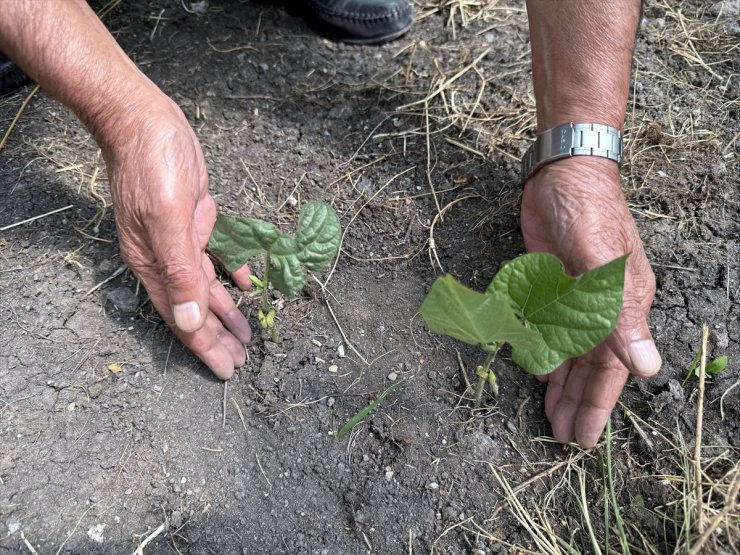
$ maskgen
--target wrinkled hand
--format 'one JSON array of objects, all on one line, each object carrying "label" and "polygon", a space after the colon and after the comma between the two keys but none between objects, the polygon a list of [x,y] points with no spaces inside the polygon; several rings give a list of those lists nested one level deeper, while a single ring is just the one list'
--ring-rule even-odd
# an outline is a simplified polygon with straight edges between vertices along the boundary
[{"label": "wrinkled hand", "polygon": [[[131,122],[117,126],[119,137],[106,142],[103,152],[107,164],[122,258],[144,285],[153,304],[180,339],[221,379],[231,378],[235,368],[245,364],[246,352],[244,346],[252,337],[247,320],[235,306],[229,294],[217,279],[212,262],[204,252],[216,218],[216,204],[208,192],[208,177],[200,145],[180,110],[170,101],[153,107],[148,107]],[[249,272],[245,266],[232,276],[242,290],[250,287]]]},{"label": "wrinkled hand", "polygon": [[655,292],[655,281],[635,225],[621,191],[617,164],[608,160],[586,157],[574,157],[545,166],[527,182],[522,199],[521,223],[526,249],[531,252],[550,252],[562,259],[569,274],[576,275],[630,252],[627,262],[623,306],[615,332],[603,343],[587,354],[567,362],[546,378],[548,384],[545,402],[546,414],[551,423],[555,438],[564,443],[572,441],[574,437],[583,448],[591,448],[596,444],[617,401],[629,374],[645,377],[653,375],[660,369],[661,359],[652,339],[646,320]]}]

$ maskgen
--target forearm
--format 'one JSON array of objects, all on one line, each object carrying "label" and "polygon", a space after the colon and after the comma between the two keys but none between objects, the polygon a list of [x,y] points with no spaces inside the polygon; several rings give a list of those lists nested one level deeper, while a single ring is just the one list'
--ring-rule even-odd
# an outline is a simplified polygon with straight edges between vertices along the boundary
[{"label": "forearm", "polygon": [[81,119],[104,147],[114,138],[119,139],[128,135],[127,126],[131,113],[161,100],[164,106],[166,98],[152,82],[142,74],[125,54],[84,0],[0,0],[0,50],[6,53],[30,76],[50,94],[71,108]]},{"label": "forearm", "polygon": [[640,0],[615,0],[608,2],[601,0],[527,0],[532,52],[533,76],[537,110],[537,120],[539,132],[570,121],[605,124],[622,129],[629,90],[631,63],[640,16]]}]

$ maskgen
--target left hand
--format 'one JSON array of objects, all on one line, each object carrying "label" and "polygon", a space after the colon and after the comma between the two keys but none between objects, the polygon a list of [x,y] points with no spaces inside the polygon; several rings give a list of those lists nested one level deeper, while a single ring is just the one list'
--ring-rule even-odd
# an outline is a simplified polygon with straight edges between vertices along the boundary
[{"label": "left hand", "polygon": [[645,377],[653,375],[660,369],[661,360],[647,325],[647,317],[655,292],[655,280],[634,222],[621,190],[618,166],[612,161],[584,156],[578,156],[548,164],[528,180],[523,193],[521,223],[526,248],[530,252],[550,252],[563,260],[567,273],[577,275],[628,253],[622,311],[612,336],[589,353],[565,363],[544,379],[548,384],[545,402],[545,411],[557,440],[565,444],[575,439],[584,449],[595,446],[630,374]]}]

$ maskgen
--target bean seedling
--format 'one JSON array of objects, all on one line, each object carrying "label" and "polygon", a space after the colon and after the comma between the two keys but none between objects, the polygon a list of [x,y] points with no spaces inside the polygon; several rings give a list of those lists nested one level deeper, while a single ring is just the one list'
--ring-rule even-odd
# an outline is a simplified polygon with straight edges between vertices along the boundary
[{"label": "bean seedling", "polygon": [[598,345],[614,330],[622,305],[626,255],[576,277],[566,275],[561,261],[550,253],[529,253],[505,263],[482,294],[468,288],[449,275],[436,279],[421,307],[421,314],[430,331],[455,338],[468,344],[477,345],[487,353],[485,362],[477,367],[476,405],[480,404],[486,382],[495,395],[498,391],[497,380],[492,368],[496,355],[504,344],[511,344],[513,360],[529,374],[546,375],[569,359],[583,355]]},{"label": "bean seedling", "polygon": [[252,282],[256,288],[255,294],[261,296],[261,305],[258,314],[260,325],[271,332],[272,340],[277,343],[278,336],[275,320],[276,314],[269,300],[268,287],[270,283],[278,290],[288,297],[296,296],[305,287],[306,277],[302,267],[315,271],[322,269],[337,256],[341,238],[341,227],[337,214],[328,204],[317,202],[311,202],[306,204],[300,213],[295,236],[285,235],[273,224],[259,219],[235,217],[219,214],[208,245],[210,251],[221,260],[227,271],[233,272],[240,268],[250,259],[261,254],[265,254],[264,271],[262,279],[252,276]]}]

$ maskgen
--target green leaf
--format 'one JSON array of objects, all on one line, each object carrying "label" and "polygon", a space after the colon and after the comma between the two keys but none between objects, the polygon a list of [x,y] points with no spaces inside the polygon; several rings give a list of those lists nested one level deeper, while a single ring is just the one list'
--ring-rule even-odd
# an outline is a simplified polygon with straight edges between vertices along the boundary
[{"label": "green leaf", "polygon": [[270,309],[267,314],[261,309],[259,309],[258,314],[258,319],[260,324],[262,328],[267,329],[272,329],[275,325],[275,321],[276,313],[274,309]]},{"label": "green leaf", "polygon": [[[270,280],[276,289],[288,296],[295,296],[305,286],[306,278],[302,269],[302,265],[311,270],[320,270],[337,255],[341,239],[341,228],[339,220],[333,209],[325,203],[312,202],[305,205],[299,217],[297,234],[295,238],[284,234],[273,224],[252,218],[237,218],[219,214],[213,231],[209,240],[209,250],[220,259],[229,272],[233,272],[245,264],[251,257],[267,252],[270,256],[268,273]],[[253,277],[253,283],[263,289],[266,285],[263,281],[255,282]]]},{"label": "green leaf", "polygon": [[233,272],[241,267],[251,258],[265,252],[269,252],[274,242],[285,236],[273,224],[252,218],[238,218],[219,214],[208,244],[209,250],[219,258],[229,272]]},{"label": "green leaf", "polygon": [[431,332],[447,335],[466,343],[483,347],[492,342],[507,342],[522,348],[533,348],[540,343],[539,332],[526,327],[516,316],[509,302],[504,296],[496,294],[482,294],[468,288],[457,281],[454,277],[447,275],[436,280],[421,307],[421,314]]},{"label": "green leaf", "polygon": [[296,241],[298,249],[297,255],[300,261],[310,270],[320,270],[336,257],[341,239],[341,228],[339,220],[334,210],[328,204],[317,202],[310,202],[305,205],[299,217]]},{"label": "green leaf", "polygon": [[701,356],[701,351],[698,351],[691,362],[689,370],[685,378],[682,383],[682,385],[685,385],[693,374],[697,377],[699,377],[700,369],[697,367]]},{"label": "green leaf", "polygon": [[705,366],[705,371],[707,376],[713,376],[720,373],[725,370],[728,365],[728,356],[724,355],[713,360]]},{"label": "green leaf", "polygon": [[528,372],[539,375],[550,373],[567,360],[587,353],[602,342],[615,328],[622,304],[626,255],[576,277],[566,276],[562,262],[553,255],[546,253],[531,253],[519,257],[508,263],[498,272],[486,291],[490,295],[498,294],[509,298],[513,308],[534,328],[541,334],[542,342],[534,349],[526,349],[513,345],[513,360]]},{"label": "green leaf", "polygon": [[301,266],[300,262],[297,256],[293,254],[285,255],[271,255],[269,277],[274,287],[289,297],[297,295],[303,288],[306,282],[306,278]]},{"label": "green leaf", "polygon": [[379,395],[377,399],[366,406],[355,414],[338,432],[335,437],[338,439],[342,438],[367,416],[373,412],[379,407],[381,402],[389,395],[395,391],[396,389],[402,382],[398,382],[390,386]]},{"label": "green leaf", "polygon": [[[262,280],[252,274],[250,274],[250,280],[252,284],[256,287],[261,289],[264,288],[264,284]],[[257,292],[258,294],[261,292]]]}]

